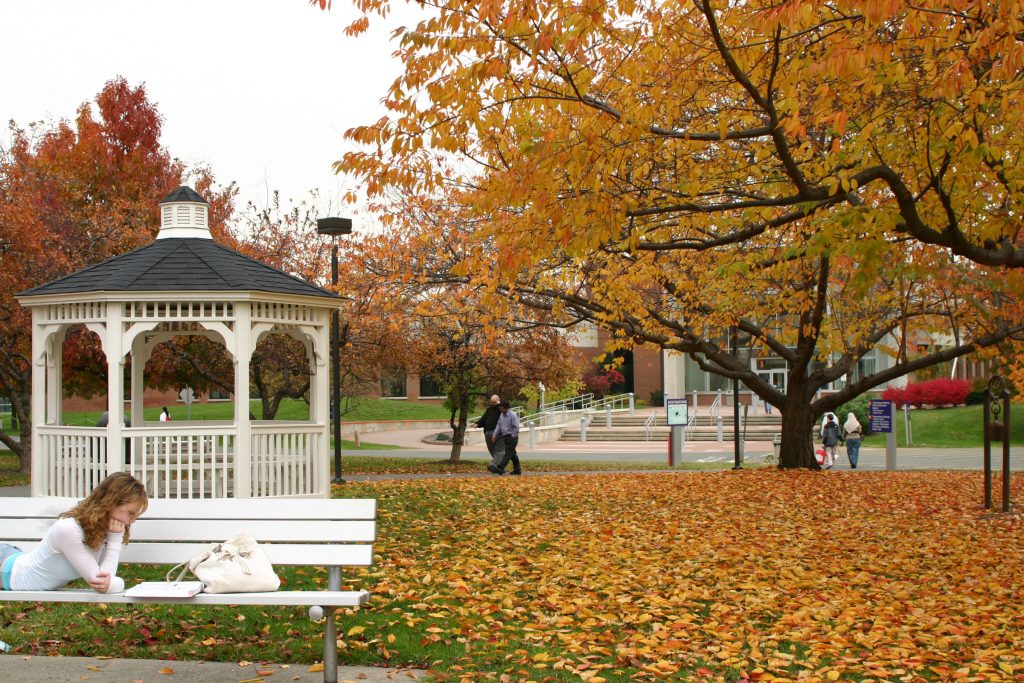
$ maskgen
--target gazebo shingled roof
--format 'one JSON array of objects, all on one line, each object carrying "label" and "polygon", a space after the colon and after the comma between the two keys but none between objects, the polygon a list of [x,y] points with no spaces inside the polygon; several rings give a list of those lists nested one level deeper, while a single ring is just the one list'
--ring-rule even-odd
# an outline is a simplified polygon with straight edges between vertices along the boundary
[{"label": "gazebo shingled roof", "polygon": [[261,291],[273,293],[337,298],[335,294],[206,239],[188,238],[161,239],[128,253],[110,258],[79,271],[20,293],[20,296],[79,293],[98,291],[117,292],[170,291]]}]

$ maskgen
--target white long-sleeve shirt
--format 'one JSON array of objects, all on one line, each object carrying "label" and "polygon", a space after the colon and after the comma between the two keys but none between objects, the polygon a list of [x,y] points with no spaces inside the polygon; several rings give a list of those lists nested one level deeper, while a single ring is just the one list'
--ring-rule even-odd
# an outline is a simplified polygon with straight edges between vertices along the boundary
[{"label": "white long-sleeve shirt", "polygon": [[16,557],[10,579],[11,590],[54,590],[78,578],[93,577],[101,570],[111,575],[109,593],[124,592],[124,581],[116,573],[123,542],[123,533],[108,533],[106,541],[95,551],[84,543],[84,532],[77,520],[70,518],[61,518],[49,529],[34,550]]}]

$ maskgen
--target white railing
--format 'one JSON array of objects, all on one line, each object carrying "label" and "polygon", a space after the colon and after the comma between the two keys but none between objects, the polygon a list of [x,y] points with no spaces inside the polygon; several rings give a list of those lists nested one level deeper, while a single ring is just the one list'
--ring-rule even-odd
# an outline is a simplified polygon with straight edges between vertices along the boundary
[{"label": "white railing", "polygon": [[38,428],[41,452],[33,454],[33,476],[41,479],[33,482],[33,488],[42,491],[42,495],[83,498],[107,475],[106,428],[88,428],[50,425]]},{"label": "white railing", "polygon": [[[109,461],[106,429],[101,427],[51,426],[38,427],[42,452],[33,454],[39,479],[32,488],[47,496],[85,497],[110,471],[123,470],[140,480],[151,498],[223,498],[235,496],[237,430],[232,423],[219,424],[174,422],[172,426],[153,426],[122,429],[124,462],[117,466]],[[249,453],[251,490],[247,493],[253,497],[309,497],[326,495],[329,486],[325,424],[268,421],[253,423]]]},{"label": "white railing", "polygon": [[572,397],[553,402],[540,405],[539,412],[568,412],[588,409],[593,399],[593,393],[588,393],[581,395]]},{"label": "white railing", "polygon": [[650,441],[651,440],[658,415],[657,413],[652,413],[645,421],[644,425],[645,431],[645,441]]},{"label": "white railing", "polygon": [[722,399],[722,394],[720,390],[716,396],[715,400],[709,408],[709,414],[712,418],[716,418],[720,416],[720,411]]},{"label": "white railing", "polygon": [[126,461],[123,469],[142,482],[151,498],[226,498],[234,495],[235,476],[234,467],[236,429],[232,424],[216,427],[177,424],[172,428],[148,427],[123,429],[126,440]]},{"label": "white railing", "polygon": [[325,494],[328,486],[324,455],[327,451],[324,424],[268,422],[254,423],[252,437],[252,472],[252,497],[307,497]]}]

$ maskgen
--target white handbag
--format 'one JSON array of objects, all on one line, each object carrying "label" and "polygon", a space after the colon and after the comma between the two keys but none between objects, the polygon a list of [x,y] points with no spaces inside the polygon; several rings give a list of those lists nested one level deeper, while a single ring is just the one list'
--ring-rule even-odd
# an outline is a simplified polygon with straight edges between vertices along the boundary
[{"label": "white handbag", "polygon": [[178,565],[169,571],[167,577],[170,582],[170,575],[181,566],[182,568],[175,581],[180,581],[187,571],[191,571],[205,586],[204,592],[211,593],[266,592],[278,590],[280,581],[266,555],[254,540],[247,534],[241,533],[226,542],[213,544],[201,553],[182,565]]}]

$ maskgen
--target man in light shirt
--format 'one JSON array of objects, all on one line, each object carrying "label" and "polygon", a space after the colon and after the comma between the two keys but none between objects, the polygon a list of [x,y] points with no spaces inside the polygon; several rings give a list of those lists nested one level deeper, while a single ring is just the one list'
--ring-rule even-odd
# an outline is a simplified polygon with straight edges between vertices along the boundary
[{"label": "man in light shirt", "polygon": [[496,474],[504,474],[505,467],[511,459],[513,469],[510,474],[521,475],[520,462],[516,450],[519,436],[520,424],[518,415],[511,410],[510,404],[506,401],[501,401],[499,405],[500,415],[494,433],[494,443],[502,442],[504,446],[504,456],[501,462],[497,467],[489,466],[489,470]]}]

